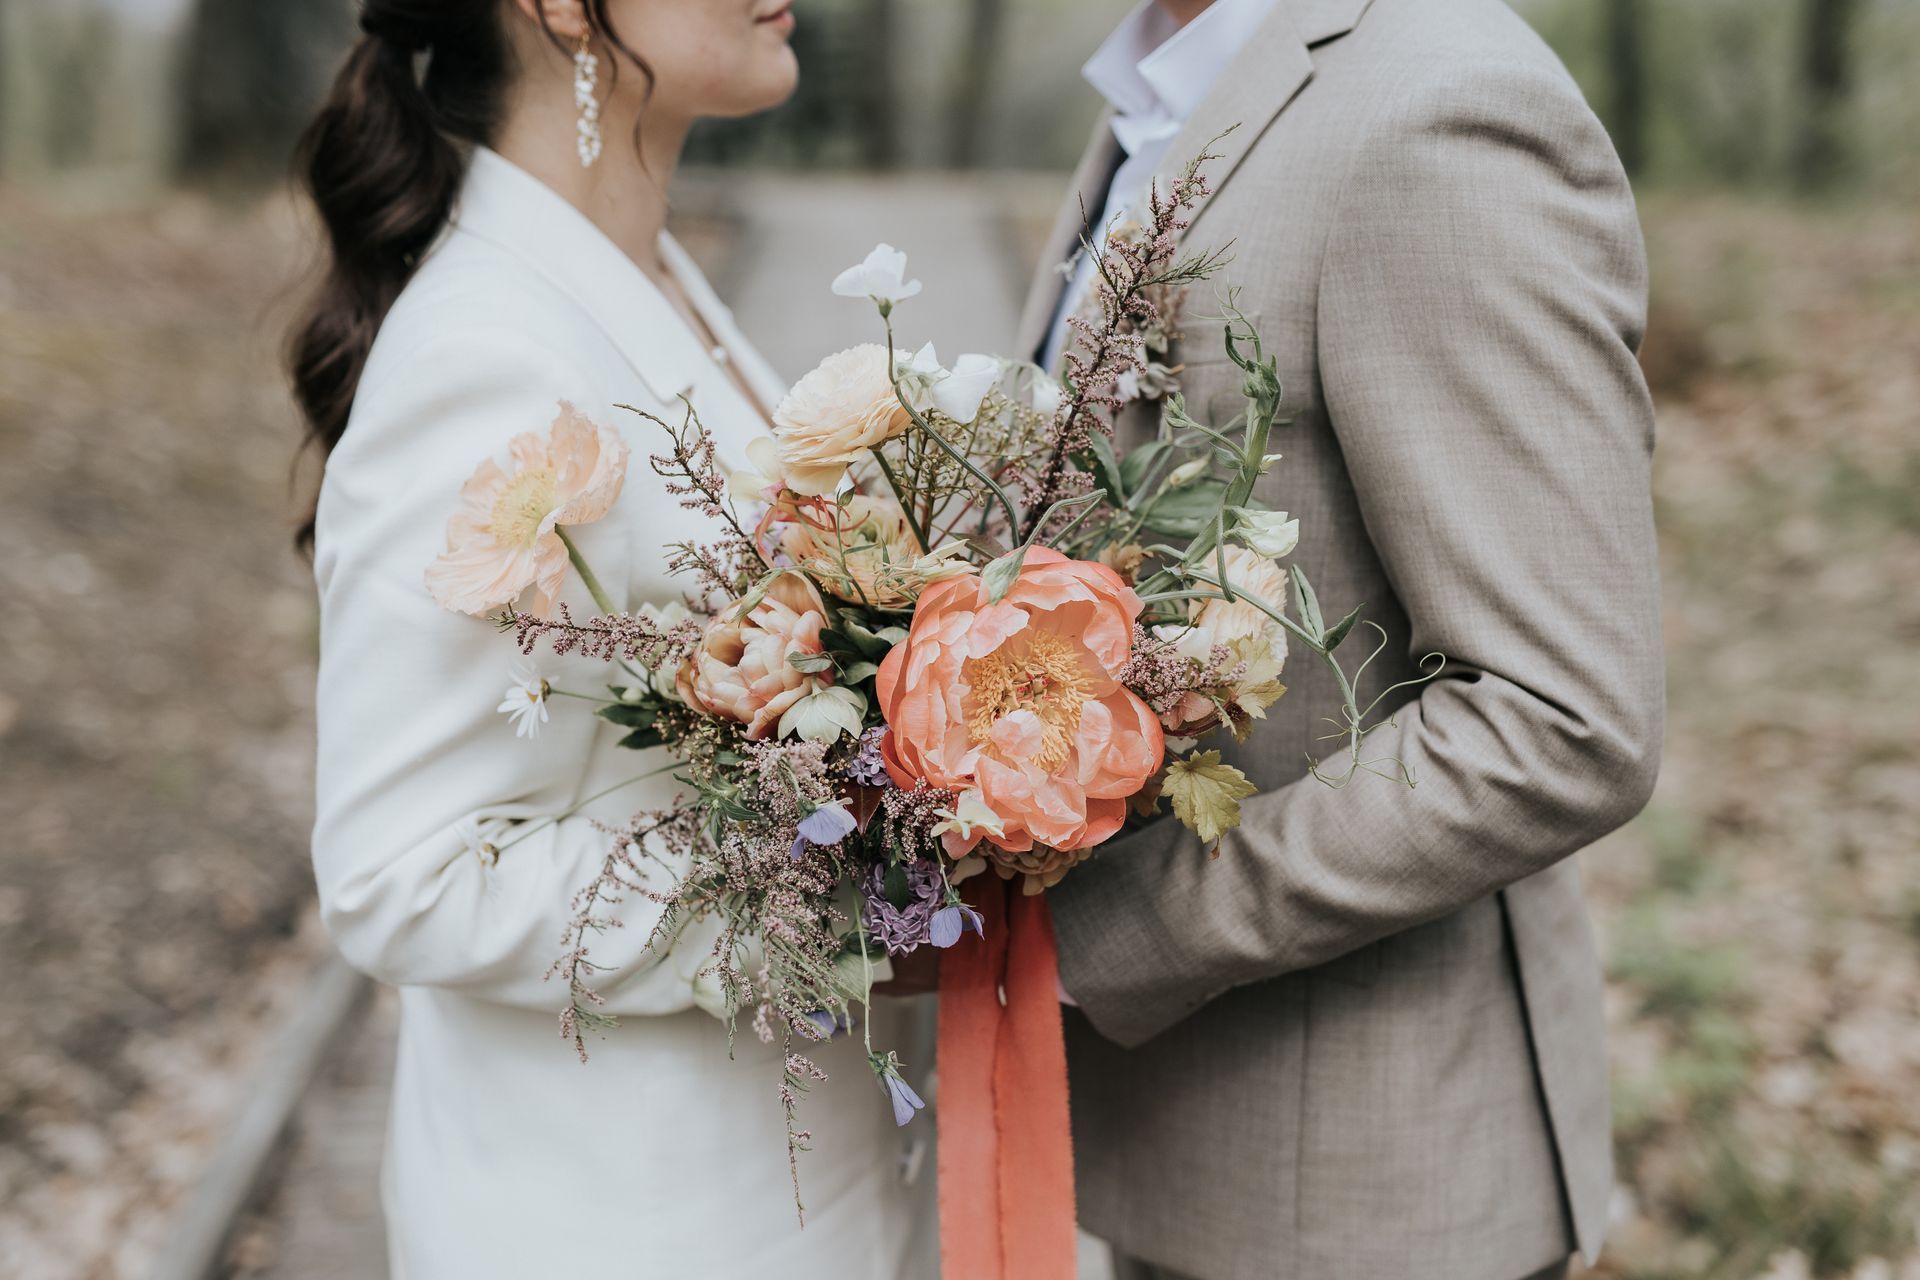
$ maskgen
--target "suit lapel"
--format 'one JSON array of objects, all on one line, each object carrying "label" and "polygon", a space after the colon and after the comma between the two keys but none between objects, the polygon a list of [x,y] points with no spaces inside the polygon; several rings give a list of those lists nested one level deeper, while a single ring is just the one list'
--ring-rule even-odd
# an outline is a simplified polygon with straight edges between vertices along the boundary
[{"label": "suit lapel", "polygon": [[1091,221],[1099,218],[1107,197],[1107,188],[1121,154],[1111,128],[1112,111],[1106,109],[1100,116],[1054,220],[1037,271],[1022,310],[1016,350],[1023,358],[1035,358],[1052,322],[1066,279],[1057,269],[1071,257]]},{"label": "suit lapel", "polygon": [[[1217,157],[1203,171],[1214,193],[1224,187],[1255,142],[1309,81],[1313,72],[1312,48],[1351,32],[1373,0],[1284,0],[1227,68],[1169,147],[1158,179],[1162,188],[1214,139]],[[1103,112],[1058,213],[1022,313],[1016,351],[1032,358],[1045,338],[1066,282],[1056,268],[1070,257],[1089,220],[1099,216],[1118,157],[1109,111]],[[1189,223],[1197,220],[1207,201],[1203,199]]]}]

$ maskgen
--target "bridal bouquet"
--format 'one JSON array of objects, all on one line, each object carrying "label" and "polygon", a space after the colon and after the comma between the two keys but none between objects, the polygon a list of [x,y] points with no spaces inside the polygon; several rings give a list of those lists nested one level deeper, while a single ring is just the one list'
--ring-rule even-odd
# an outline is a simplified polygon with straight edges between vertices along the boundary
[{"label": "bridal bouquet", "polygon": [[[1299,537],[1297,522],[1255,500],[1256,482],[1280,462],[1270,443],[1282,389],[1257,332],[1225,301],[1225,351],[1244,374],[1244,410],[1230,423],[1206,424],[1190,416],[1165,357],[1180,325],[1198,323],[1184,296],[1221,270],[1221,255],[1182,253],[1177,237],[1204,185],[1200,158],[1096,253],[1091,303],[1075,318],[1060,380],[1027,362],[970,354],[945,368],[931,349],[895,346],[895,313],[921,288],[887,245],[835,280],[833,292],[875,304],[881,341],[830,355],[788,392],[745,469],[724,468],[692,402],[672,422],[635,409],[662,433],[652,466],[683,504],[712,518],[713,538],[666,549],[687,599],[626,614],[611,608],[567,530],[605,514],[617,496],[628,454],[619,434],[565,407],[549,432],[516,438],[511,471],[486,461],[470,482],[428,586],[448,607],[495,615],[526,657],[540,646],[608,659],[611,677],[596,712],[624,731],[622,747],[670,749],[681,798],[614,831],[600,876],[581,889],[555,972],[569,990],[561,1028],[583,1057],[598,1014],[590,947],[623,896],[642,893],[664,906],[655,941],[665,946],[696,918],[723,922],[706,971],[722,994],[727,1018],[782,1046],[790,1154],[806,1147],[797,1104],[819,1072],[805,1046],[851,1029],[880,964],[921,947],[943,948],[942,1124],[1007,1054],[1031,1048],[995,1040],[999,1005],[1054,1009],[1051,931],[1031,903],[1130,823],[1166,808],[1215,850],[1254,786],[1206,742],[1225,732],[1243,737],[1280,697],[1290,642],[1330,665],[1346,695],[1344,780],[1360,768],[1368,718],[1336,656],[1358,612],[1327,622],[1306,576],[1281,567]],[[1122,454],[1110,440],[1114,415],[1140,397],[1163,400],[1159,437]],[[868,1060],[900,1124],[922,1107],[893,1052],[868,1044]],[[536,731],[554,689],[523,669],[500,709]],[[549,603],[571,564],[603,611],[586,619]],[[662,847],[688,861],[671,889],[646,873]],[[979,1042],[980,1073],[946,1057],[966,1035]]]}]

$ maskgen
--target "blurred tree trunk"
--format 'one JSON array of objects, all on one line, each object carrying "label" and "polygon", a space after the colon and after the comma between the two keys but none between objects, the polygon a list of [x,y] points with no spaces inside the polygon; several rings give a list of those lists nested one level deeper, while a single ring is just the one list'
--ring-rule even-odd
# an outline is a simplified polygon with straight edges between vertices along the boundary
[{"label": "blurred tree trunk", "polygon": [[959,79],[955,88],[947,150],[948,160],[954,168],[971,168],[979,162],[988,97],[991,91],[991,75],[998,48],[1006,9],[1005,0],[969,0],[966,38]]},{"label": "blurred tree trunk", "polygon": [[1794,178],[1803,191],[1818,192],[1831,189],[1846,172],[1848,155],[1845,114],[1853,83],[1852,33],[1859,10],[1857,0],[1803,0],[1801,79],[1804,105],[1794,156]]},{"label": "blurred tree trunk", "polygon": [[864,0],[863,9],[866,47],[870,55],[864,62],[868,104],[861,125],[861,152],[864,163],[872,169],[894,168],[899,162],[898,138],[895,123],[898,114],[892,70],[895,50],[895,0]]},{"label": "blurred tree trunk", "polygon": [[185,57],[186,134],[185,165],[192,173],[265,178],[285,171],[291,146],[324,94],[340,56],[354,36],[353,6],[337,0],[199,0],[194,11]]},{"label": "blurred tree trunk", "polygon": [[1639,176],[1647,163],[1647,86],[1643,0],[1605,0],[1606,37],[1610,96],[1608,125],[1623,165],[1630,175]]}]

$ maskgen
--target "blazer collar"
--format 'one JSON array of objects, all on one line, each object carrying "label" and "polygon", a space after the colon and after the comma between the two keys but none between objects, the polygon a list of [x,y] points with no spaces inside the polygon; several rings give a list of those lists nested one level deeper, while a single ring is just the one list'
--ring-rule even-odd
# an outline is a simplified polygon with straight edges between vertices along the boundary
[{"label": "blazer collar", "polygon": [[457,230],[479,237],[521,259],[582,308],[602,328],[658,401],[669,404],[686,386],[690,359],[703,358],[698,341],[652,280],[581,211],[533,175],[485,146],[475,146],[451,222]]},{"label": "blazer collar", "polygon": [[[1162,187],[1211,142],[1217,157],[1203,171],[1216,195],[1228,182],[1256,140],[1308,82],[1314,72],[1312,49],[1353,31],[1373,0],[1284,0],[1222,73],[1168,148],[1158,181]],[[1052,269],[1071,255],[1088,222],[1103,207],[1118,153],[1108,112],[1102,114],[1049,235],[1040,277],[1034,281],[1022,313],[1018,351],[1030,354],[1038,349],[1053,316],[1064,280]],[[1189,220],[1188,232],[1205,210],[1204,198]]]}]

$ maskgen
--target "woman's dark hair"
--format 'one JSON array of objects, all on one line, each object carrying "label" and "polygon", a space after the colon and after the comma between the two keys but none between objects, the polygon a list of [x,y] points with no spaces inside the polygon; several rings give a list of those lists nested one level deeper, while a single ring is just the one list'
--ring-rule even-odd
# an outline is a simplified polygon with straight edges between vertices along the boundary
[{"label": "woman's dark hair", "polygon": [[[377,329],[423,255],[446,225],[465,170],[464,144],[489,143],[499,122],[513,60],[503,20],[505,0],[364,0],[360,20],[363,36],[349,53],[328,98],[300,141],[298,173],[321,218],[328,246],[325,276],[293,333],[288,357],[294,393],[306,421],[305,445],[318,449],[324,461],[345,431],[359,380]],[[652,70],[613,33],[606,11],[608,0],[586,0],[589,24],[652,81]],[[315,518],[311,506],[296,533],[296,544],[311,552]],[[415,68],[424,53],[424,75]]]}]

